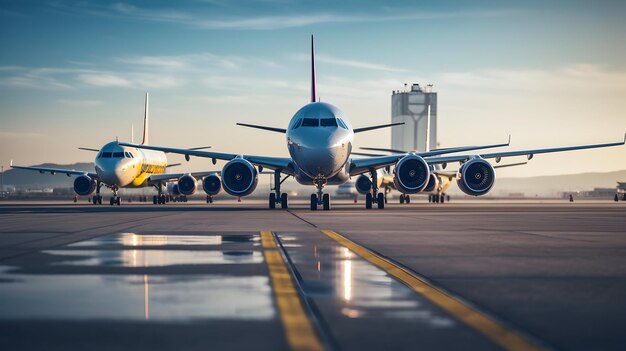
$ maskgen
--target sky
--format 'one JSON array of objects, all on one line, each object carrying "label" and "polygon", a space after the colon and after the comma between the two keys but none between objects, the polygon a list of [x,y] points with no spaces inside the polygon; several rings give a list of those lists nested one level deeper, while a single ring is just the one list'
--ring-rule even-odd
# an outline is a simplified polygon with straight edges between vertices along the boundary
[{"label": "sky", "polygon": [[[255,123],[285,128],[292,115],[309,100],[309,35],[316,34],[318,96],[343,110],[354,127],[390,122],[391,91],[402,89],[405,83],[433,84],[438,94],[438,141],[441,147],[503,142],[512,134],[511,150],[619,141],[626,131],[626,1],[339,1],[242,0],[124,1],[0,1],[0,164],[7,168],[11,159],[18,164],[91,162],[95,155],[76,147],[98,148],[113,139],[130,140],[132,124],[137,142],[141,132],[144,92],[150,92],[150,143],[178,147],[212,146],[215,151],[265,155],[288,156],[284,135],[238,127],[235,122]],[[626,147],[609,149],[537,156],[526,166],[498,170],[498,176],[526,176],[626,170]],[[356,135],[354,146],[390,147],[390,131],[380,130]],[[205,159],[194,159],[177,170],[193,171],[219,168]],[[180,162],[184,158],[171,154],[170,162]]]}]

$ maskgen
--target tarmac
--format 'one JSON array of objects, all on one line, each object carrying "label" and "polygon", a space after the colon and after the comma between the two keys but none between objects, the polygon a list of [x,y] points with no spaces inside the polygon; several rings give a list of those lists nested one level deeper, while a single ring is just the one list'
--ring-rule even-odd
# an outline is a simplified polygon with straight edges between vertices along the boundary
[{"label": "tarmac", "polygon": [[336,202],[331,211],[309,211],[305,202],[293,202],[288,210],[267,210],[264,201],[223,201],[209,205],[198,202],[159,205],[131,203],[119,206],[34,202],[0,202],[0,339],[3,350],[92,350],[205,349],[250,350],[501,350],[561,349],[566,350],[626,350],[626,202],[504,201],[462,201],[436,205],[417,201],[409,205],[388,204],[384,210],[365,210],[362,203]]}]

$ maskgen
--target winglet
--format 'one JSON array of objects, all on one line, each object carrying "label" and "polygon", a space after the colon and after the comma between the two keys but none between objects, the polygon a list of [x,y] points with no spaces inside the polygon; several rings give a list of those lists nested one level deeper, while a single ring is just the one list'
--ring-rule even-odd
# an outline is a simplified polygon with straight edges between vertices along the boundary
[{"label": "winglet", "polygon": [[144,122],[143,136],[142,145],[147,145],[149,141],[148,134],[148,129],[149,125],[148,121],[149,117],[149,111],[148,107],[149,103],[149,93],[147,92],[146,91],[145,100]]},{"label": "winglet", "polygon": [[311,38],[311,102],[317,102],[316,83],[315,64],[314,43],[314,37],[312,33]]},{"label": "winglet", "polygon": [[507,146],[509,146],[511,141],[511,134],[509,134],[508,139]]},{"label": "winglet", "polygon": [[624,135],[624,139],[623,144],[626,144],[626,132]]},{"label": "winglet", "polygon": [[12,169],[13,165],[13,161],[11,158],[10,162],[10,166]]}]

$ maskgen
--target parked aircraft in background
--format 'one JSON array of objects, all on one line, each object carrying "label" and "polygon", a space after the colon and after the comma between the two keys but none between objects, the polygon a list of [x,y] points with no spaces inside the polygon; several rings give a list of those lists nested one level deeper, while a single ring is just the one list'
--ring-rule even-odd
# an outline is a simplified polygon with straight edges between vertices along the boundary
[{"label": "parked aircraft in background", "polygon": [[[328,103],[318,101],[315,79],[315,55],[313,37],[311,37],[311,102],[300,109],[294,116],[286,129],[240,123],[240,125],[286,134],[289,153],[291,157],[275,157],[233,154],[127,143],[119,145],[143,149],[183,154],[187,157],[194,156],[210,158],[215,163],[217,159],[229,161],[222,167],[221,180],[226,192],[234,196],[245,196],[251,194],[257,186],[259,173],[265,168],[274,170],[274,192],[269,195],[269,207],[274,208],[279,202],[282,208],[288,208],[288,195],[280,192],[281,184],[287,177],[294,177],[298,183],[305,185],[314,185],[318,191],[311,195],[311,210],[315,210],[321,205],[325,211],[331,208],[330,194],[324,192],[324,186],[344,183],[351,177],[369,172],[374,179],[373,184],[378,184],[376,180],[377,169],[389,167],[395,163],[395,185],[405,193],[414,193],[422,191],[426,187],[430,174],[430,168],[425,158],[464,151],[489,148],[502,145],[492,145],[464,148],[456,148],[426,152],[405,154],[401,157],[377,157],[358,159],[351,159],[352,143],[355,134],[401,124],[397,123],[358,128],[352,128],[346,117],[340,109]],[[380,209],[384,207],[384,194],[375,186],[366,197],[366,207],[371,209],[374,197]],[[281,179],[283,173],[286,177]]]},{"label": "parked aircraft in background", "polygon": [[[73,185],[75,193],[81,196],[89,196],[95,194],[92,199],[93,204],[102,204],[101,188],[104,186],[112,190],[113,194],[109,201],[110,205],[121,205],[121,198],[117,195],[120,188],[156,187],[158,195],[153,196],[153,204],[164,204],[166,200],[163,184],[167,182],[174,182],[170,190],[173,195],[191,195],[197,190],[197,178],[203,178],[203,188],[209,197],[218,193],[220,189],[209,187],[215,182],[212,182],[218,172],[213,171],[186,173],[165,173],[166,169],[180,164],[168,165],[165,152],[140,149],[132,147],[122,146],[117,140],[105,144],[101,149],[83,148],[79,149],[97,152],[95,160],[95,172],[86,172],[73,170],[39,167],[15,166],[11,160],[11,168],[30,170],[53,174],[60,173],[68,176],[76,176]],[[143,140],[141,145],[148,145],[148,96],[146,92],[145,103]],[[208,148],[209,147],[200,147],[193,150]]]},{"label": "parked aircraft in background", "polygon": [[324,186],[344,183],[354,176],[369,173],[372,179],[372,191],[366,195],[365,207],[371,209],[374,197],[379,208],[384,208],[384,194],[378,191],[378,169],[388,169],[394,164],[393,177],[395,188],[405,194],[414,194],[423,191],[428,185],[432,171],[432,166],[458,162],[462,164],[457,173],[457,183],[465,194],[477,196],[487,194],[495,182],[495,170],[486,159],[495,158],[497,164],[502,157],[525,155],[530,159],[536,154],[623,145],[624,142],[556,148],[493,153],[446,156],[440,155],[470,151],[494,146],[458,148],[364,158],[351,158],[352,142],[355,134],[371,130],[397,125],[402,123],[380,125],[361,128],[353,128],[341,110],[331,104],[318,101],[315,76],[314,43],[311,37],[311,102],[295,113],[286,129],[248,124],[241,125],[286,134],[286,142],[290,157],[275,157],[214,152],[127,143],[119,143],[123,146],[174,153],[209,158],[215,163],[217,159],[229,161],[222,168],[221,181],[226,192],[234,196],[246,196],[254,191],[258,182],[258,173],[266,168],[274,171],[274,192],[269,195],[269,207],[274,208],[278,202],[282,208],[288,208],[288,196],[280,190],[282,181],[291,176],[300,184],[316,186],[317,190],[310,198],[310,210],[316,210],[320,204],[325,211],[331,208],[330,194],[324,192]]}]

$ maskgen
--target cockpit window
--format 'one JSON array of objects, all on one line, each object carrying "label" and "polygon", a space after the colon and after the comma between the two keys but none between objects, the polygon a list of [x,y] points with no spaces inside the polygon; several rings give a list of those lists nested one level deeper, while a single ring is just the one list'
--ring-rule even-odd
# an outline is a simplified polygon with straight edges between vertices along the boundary
[{"label": "cockpit window", "polygon": [[318,127],[319,125],[319,119],[311,118],[304,118],[302,121],[302,127]]},{"label": "cockpit window", "polygon": [[122,152],[114,152],[113,154],[113,158],[124,158],[124,153]]},{"label": "cockpit window", "polygon": [[132,158],[131,154],[128,152],[124,152],[125,159],[126,158]]},{"label": "cockpit window", "polygon": [[292,129],[296,129],[300,127],[302,123],[302,119],[300,119],[293,125]]},{"label": "cockpit window", "polygon": [[340,127],[344,129],[348,129],[345,123],[342,119],[337,119],[337,121]]},{"label": "cockpit window", "polygon": [[322,127],[337,127],[337,120],[334,118],[324,118],[320,120],[320,122]]},{"label": "cockpit window", "polygon": [[102,152],[102,158],[110,158],[112,157],[112,153],[110,152]]}]

